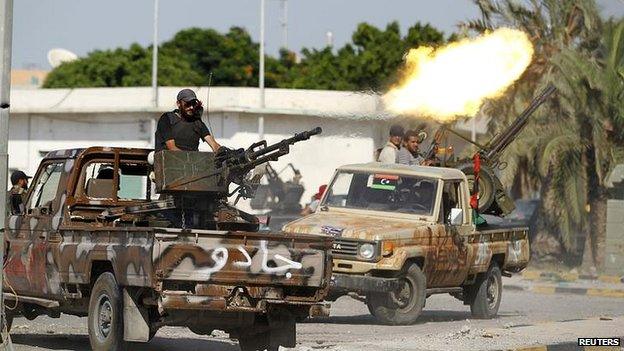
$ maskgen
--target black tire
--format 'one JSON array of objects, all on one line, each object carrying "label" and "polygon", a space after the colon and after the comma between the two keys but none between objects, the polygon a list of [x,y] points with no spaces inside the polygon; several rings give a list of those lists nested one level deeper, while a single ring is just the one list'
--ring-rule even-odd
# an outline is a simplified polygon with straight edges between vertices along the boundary
[{"label": "black tire", "polygon": [[411,264],[406,270],[401,280],[402,284],[402,288],[395,292],[371,295],[367,304],[369,309],[379,322],[390,325],[404,325],[413,324],[421,314],[426,297],[425,293],[426,287],[426,278],[421,269],[415,264]]},{"label": "black tire", "polygon": [[271,351],[278,351],[279,347],[278,345],[270,346],[270,331],[265,332],[256,334],[243,336],[239,337],[239,346],[242,351],[260,351],[264,350]]},{"label": "black tire", "polygon": [[475,283],[469,290],[470,302],[470,307],[472,316],[479,319],[489,319],[493,318],[497,315],[500,305],[502,294],[502,277],[501,272],[497,264],[495,263],[491,265],[486,274],[479,279]]},{"label": "black tire", "polygon": [[124,327],[123,316],[123,308],[122,293],[113,274],[109,272],[104,272],[97,279],[92,289],[90,298],[88,318],[88,327],[90,344],[93,351],[121,351],[128,349],[128,343],[123,340]]}]

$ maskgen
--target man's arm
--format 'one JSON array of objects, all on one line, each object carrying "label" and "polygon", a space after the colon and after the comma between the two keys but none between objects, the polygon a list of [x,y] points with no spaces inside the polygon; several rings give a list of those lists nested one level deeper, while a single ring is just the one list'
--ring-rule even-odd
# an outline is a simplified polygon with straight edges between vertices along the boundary
[{"label": "man's arm", "polygon": [[205,142],[207,142],[213,151],[214,152],[215,152],[221,147],[220,144],[218,144],[212,135],[208,134],[203,138]]},{"label": "man's arm", "polygon": [[208,143],[212,150],[215,152],[221,147],[216,141],[203,121],[200,120],[199,126],[200,130],[200,134],[205,142]]}]

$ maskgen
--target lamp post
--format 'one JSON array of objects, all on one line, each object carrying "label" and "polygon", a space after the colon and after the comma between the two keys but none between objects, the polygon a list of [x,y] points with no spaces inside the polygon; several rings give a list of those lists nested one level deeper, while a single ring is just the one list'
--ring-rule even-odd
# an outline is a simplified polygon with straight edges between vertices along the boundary
[{"label": "lamp post", "polygon": [[[8,149],[9,127],[10,87],[10,75],[11,65],[12,43],[13,5],[13,0],[0,0],[0,108],[0,186],[5,187],[7,183],[8,169]],[[2,235],[5,235],[6,191],[0,188],[0,226]],[[10,338],[8,333],[0,346],[0,350],[13,350]],[[6,322],[4,311],[4,301],[3,294],[0,294],[0,317],[2,321],[1,325],[4,326]],[[4,262],[4,239],[0,240],[0,262]],[[3,270],[0,270],[0,287],[2,287],[3,274]]]},{"label": "lamp post", "polygon": [[259,65],[259,77],[260,109],[260,113],[258,117],[258,135],[260,140],[264,140],[264,116],[263,111],[265,107],[265,92],[264,81],[265,59],[264,60],[265,43],[264,39],[265,35],[265,0],[261,0],[260,5],[260,32]]}]

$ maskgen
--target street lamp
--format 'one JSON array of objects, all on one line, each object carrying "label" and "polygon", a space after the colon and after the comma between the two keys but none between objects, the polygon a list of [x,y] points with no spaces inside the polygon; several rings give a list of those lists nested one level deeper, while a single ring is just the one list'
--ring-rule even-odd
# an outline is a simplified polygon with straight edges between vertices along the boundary
[{"label": "street lamp", "polygon": [[260,104],[260,113],[258,117],[258,135],[260,140],[264,140],[264,119],[265,97],[265,84],[264,80],[265,60],[264,56],[265,48],[265,0],[261,0],[260,5],[260,37],[259,60],[259,82]]}]

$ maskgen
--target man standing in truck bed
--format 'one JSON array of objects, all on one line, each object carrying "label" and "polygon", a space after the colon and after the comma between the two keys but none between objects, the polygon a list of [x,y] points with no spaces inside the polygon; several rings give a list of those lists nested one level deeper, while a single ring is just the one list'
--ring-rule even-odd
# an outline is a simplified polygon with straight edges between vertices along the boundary
[{"label": "man standing in truck bed", "polygon": [[201,118],[203,111],[202,103],[197,98],[196,94],[190,89],[182,89],[177,96],[177,109],[163,114],[159,119],[155,136],[155,150],[175,150],[198,151],[199,141],[203,140],[208,143],[215,153],[220,147]]}]

